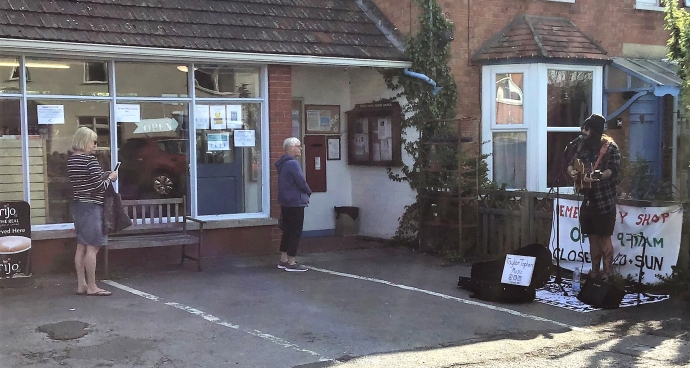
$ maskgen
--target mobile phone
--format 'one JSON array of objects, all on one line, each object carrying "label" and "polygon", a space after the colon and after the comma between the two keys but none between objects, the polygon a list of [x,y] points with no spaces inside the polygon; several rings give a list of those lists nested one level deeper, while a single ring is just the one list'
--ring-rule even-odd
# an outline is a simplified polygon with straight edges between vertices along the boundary
[{"label": "mobile phone", "polygon": [[121,162],[117,162],[113,171],[118,171],[119,168],[121,164]]}]

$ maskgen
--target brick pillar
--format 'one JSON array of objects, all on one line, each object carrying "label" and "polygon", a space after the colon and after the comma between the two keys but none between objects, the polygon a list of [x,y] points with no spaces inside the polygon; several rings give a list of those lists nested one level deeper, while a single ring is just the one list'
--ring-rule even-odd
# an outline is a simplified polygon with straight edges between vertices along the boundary
[{"label": "brick pillar", "polygon": [[[280,208],[277,201],[278,185],[277,170],[273,164],[285,153],[281,145],[285,139],[291,136],[292,132],[292,99],[291,76],[291,67],[283,65],[268,65],[268,84],[269,94],[268,98],[269,110],[270,165],[270,178],[271,196],[270,200],[271,212],[272,217],[277,218],[280,213]],[[272,230],[271,239],[272,243],[277,251],[279,245],[281,232],[276,225]]]}]

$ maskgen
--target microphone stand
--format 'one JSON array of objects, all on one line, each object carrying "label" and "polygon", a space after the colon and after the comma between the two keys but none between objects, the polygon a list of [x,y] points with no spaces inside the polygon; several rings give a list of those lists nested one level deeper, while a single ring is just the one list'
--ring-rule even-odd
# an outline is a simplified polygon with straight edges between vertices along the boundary
[{"label": "microphone stand", "polygon": [[[634,284],[633,288],[635,289],[632,291],[637,293],[636,306],[639,306],[641,302],[641,294],[643,294],[647,297],[649,297],[648,293],[642,292],[643,285],[642,282],[644,271],[643,271],[645,263],[645,255],[646,245],[648,241],[648,238],[644,236],[645,235],[641,232],[638,234],[634,234],[633,237],[636,238],[641,238],[642,244],[642,249],[641,260],[639,268],[638,280]],[[632,238],[631,241],[632,244]]]},{"label": "microphone stand", "polygon": [[552,186],[549,191],[550,194],[555,189],[556,194],[555,199],[555,204],[556,228],[555,232],[556,250],[556,273],[554,281],[552,283],[557,285],[564,296],[568,296],[568,292],[565,291],[561,274],[560,259],[561,255],[560,240],[560,217],[558,214],[560,195],[560,180],[563,176],[564,166],[567,161],[566,151],[577,141],[567,144],[562,154],[562,158],[557,177],[556,177]]}]

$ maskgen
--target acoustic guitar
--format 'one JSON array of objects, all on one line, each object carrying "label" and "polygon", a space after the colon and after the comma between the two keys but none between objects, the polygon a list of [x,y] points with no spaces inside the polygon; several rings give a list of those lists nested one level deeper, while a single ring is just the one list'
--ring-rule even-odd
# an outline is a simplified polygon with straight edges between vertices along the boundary
[{"label": "acoustic guitar", "polygon": [[588,182],[583,179],[586,177],[597,180],[601,178],[601,171],[597,170],[592,170],[592,168],[587,168],[582,160],[576,159],[573,165],[573,169],[578,172],[574,180],[574,187],[576,193],[582,193],[586,190],[592,188],[592,182]]}]

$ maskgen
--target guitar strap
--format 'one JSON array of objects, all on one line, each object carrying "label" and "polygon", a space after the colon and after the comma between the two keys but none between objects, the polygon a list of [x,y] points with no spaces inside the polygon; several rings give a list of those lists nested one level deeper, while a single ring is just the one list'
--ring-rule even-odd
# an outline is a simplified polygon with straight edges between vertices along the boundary
[{"label": "guitar strap", "polygon": [[608,149],[609,146],[611,142],[609,141],[607,141],[601,148],[599,154],[599,156],[597,160],[592,169],[593,171],[597,169],[598,165],[600,162],[602,158]]}]

